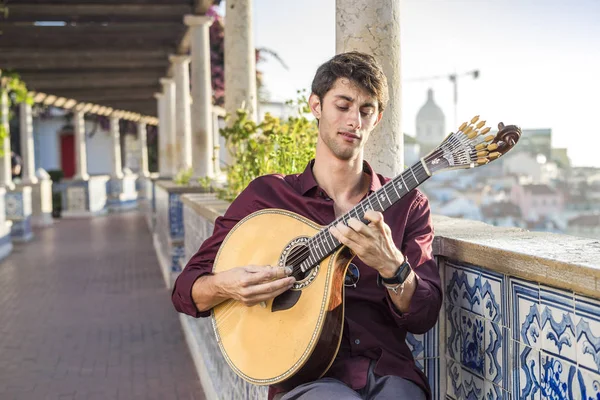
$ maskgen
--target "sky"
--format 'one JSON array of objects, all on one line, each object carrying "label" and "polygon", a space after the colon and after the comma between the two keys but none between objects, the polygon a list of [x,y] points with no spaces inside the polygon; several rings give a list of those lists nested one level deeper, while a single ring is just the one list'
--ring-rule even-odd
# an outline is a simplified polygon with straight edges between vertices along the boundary
[{"label": "sky", "polygon": [[[427,88],[433,88],[435,101],[446,114],[446,131],[454,131],[453,85],[446,76],[452,73],[463,74],[477,69],[481,72],[478,80],[467,74],[458,80],[458,124],[477,114],[495,126],[498,122],[518,125],[525,129],[552,128],[554,147],[567,147],[573,166],[600,166],[597,147],[600,143],[600,100],[600,0],[401,0],[402,131],[414,136],[416,115],[426,99]],[[264,47],[277,52],[289,67],[285,69],[274,58],[258,65],[272,100],[286,100],[296,98],[297,89],[309,89],[317,67],[335,54],[335,0],[254,0],[254,39],[256,48]]]}]

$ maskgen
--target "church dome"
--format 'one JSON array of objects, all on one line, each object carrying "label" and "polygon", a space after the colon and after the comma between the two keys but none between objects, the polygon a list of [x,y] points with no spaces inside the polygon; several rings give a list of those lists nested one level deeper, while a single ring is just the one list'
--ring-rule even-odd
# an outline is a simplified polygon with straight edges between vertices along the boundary
[{"label": "church dome", "polygon": [[445,118],[444,114],[442,110],[435,102],[433,98],[433,89],[428,89],[427,95],[427,99],[426,103],[422,106],[417,115],[417,124],[421,121],[426,122],[424,121],[431,122],[438,121],[443,122]]}]

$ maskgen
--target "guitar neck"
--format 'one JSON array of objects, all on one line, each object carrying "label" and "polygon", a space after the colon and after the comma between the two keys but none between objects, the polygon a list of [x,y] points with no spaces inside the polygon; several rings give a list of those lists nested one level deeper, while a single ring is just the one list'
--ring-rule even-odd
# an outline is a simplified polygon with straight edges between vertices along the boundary
[{"label": "guitar neck", "polygon": [[[422,162],[419,161],[396,177],[368,196],[357,205],[349,211],[335,220],[308,241],[308,245],[310,253],[309,257],[301,264],[302,271],[305,272],[315,266],[321,261],[340,247],[341,243],[331,235],[328,228],[342,222],[345,226],[350,218],[356,218],[365,223],[369,222],[364,218],[364,214],[371,209],[376,211],[383,212],[397,202],[411,191],[416,188],[430,177]],[[373,179],[377,179],[376,175]]]}]

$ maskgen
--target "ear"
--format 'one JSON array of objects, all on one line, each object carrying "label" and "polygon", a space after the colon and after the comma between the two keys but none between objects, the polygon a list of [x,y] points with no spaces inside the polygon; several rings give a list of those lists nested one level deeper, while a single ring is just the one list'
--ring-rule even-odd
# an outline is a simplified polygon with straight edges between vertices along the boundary
[{"label": "ear", "polygon": [[374,127],[378,125],[378,124],[382,118],[383,112],[379,112],[377,118],[376,123],[375,121]]},{"label": "ear", "polygon": [[316,94],[312,93],[309,98],[308,101],[310,109],[313,115],[316,119],[320,119],[321,117],[321,112],[322,108],[320,99],[319,98]]}]

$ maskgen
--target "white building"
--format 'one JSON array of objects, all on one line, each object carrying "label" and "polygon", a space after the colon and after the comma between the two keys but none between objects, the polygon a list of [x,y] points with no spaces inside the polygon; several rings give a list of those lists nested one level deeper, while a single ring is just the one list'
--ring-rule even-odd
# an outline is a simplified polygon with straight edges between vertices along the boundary
[{"label": "white building", "polygon": [[420,151],[422,157],[440,144],[447,135],[445,127],[445,117],[443,111],[435,102],[433,96],[433,90],[429,89],[427,93],[427,101],[421,108],[418,113],[416,119],[416,130],[417,128],[416,138],[420,146]]}]

